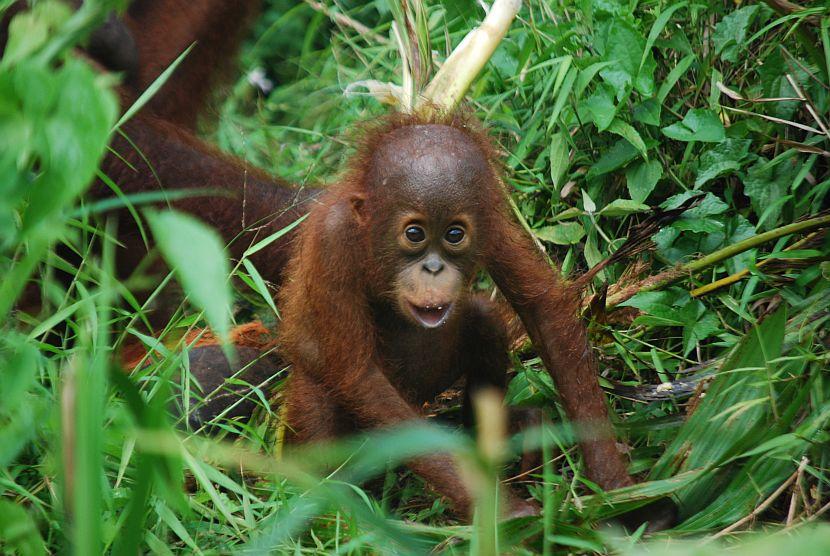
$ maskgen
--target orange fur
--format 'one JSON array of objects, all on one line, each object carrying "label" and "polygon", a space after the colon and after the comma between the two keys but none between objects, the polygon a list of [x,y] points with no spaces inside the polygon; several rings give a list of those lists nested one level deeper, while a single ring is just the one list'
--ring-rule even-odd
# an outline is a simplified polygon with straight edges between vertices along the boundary
[{"label": "orange fur", "polygon": [[[494,148],[485,133],[469,116],[454,114],[428,118],[417,115],[393,114],[361,129],[361,143],[347,166],[342,179],[321,197],[301,229],[287,273],[289,278],[279,295],[283,318],[279,336],[282,353],[294,366],[287,397],[289,421],[299,441],[335,436],[343,429],[388,426],[419,418],[419,406],[454,381],[459,372],[488,372],[488,376],[468,375],[468,381],[482,379],[495,385],[503,385],[506,368],[506,330],[489,304],[469,299],[455,301],[465,307],[463,322],[445,325],[440,333],[400,330],[393,317],[384,317],[392,258],[378,241],[390,217],[409,200],[401,199],[394,182],[370,185],[383,171],[377,167],[388,158],[402,162],[405,173],[408,158],[419,160],[448,150],[462,152],[457,163],[475,168],[475,156],[486,169],[475,175],[475,194],[464,196],[457,210],[473,214],[480,232],[473,262],[488,270],[507,300],[518,313],[559,388],[565,408],[582,435],[581,442],[589,476],[606,489],[631,484],[622,455],[617,449],[583,325],[578,321],[579,294],[550,268],[528,234],[515,221],[507,201]],[[439,490],[451,498],[462,512],[469,508],[470,497],[447,460],[437,456],[414,461],[411,466]],[[443,138],[440,146],[398,140],[400,135],[417,137],[422,125]],[[378,156],[390,142],[403,144],[400,152]],[[428,207],[442,204],[440,188],[426,202]],[[405,175],[404,183],[418,183],[419,175]],[[453,366],[455,352],[466,365]],[[354,215],[355,202],[362,207],[363,216]],[[446,193],[455,195],[453,183],[446,183]]]},{"label": "orange fur", "polygon": [[[261,352],[265,352],[274,348],[276,344],[275,332],[265,327],[259,320],[233,327],[229,334],[229,343],[238,348],[242,347],[255,349]],[[195,329],[187,333],[181,342],[179,338],[164,345],[168,348],[174,348],[178,343],[194,348],[207,346],[220,345],[220,341],[210,329]],[[125,370],[132,371],[146,360],[148,353],[144,344],[136,340],[125,345],[120,354],[120,359]]]}]

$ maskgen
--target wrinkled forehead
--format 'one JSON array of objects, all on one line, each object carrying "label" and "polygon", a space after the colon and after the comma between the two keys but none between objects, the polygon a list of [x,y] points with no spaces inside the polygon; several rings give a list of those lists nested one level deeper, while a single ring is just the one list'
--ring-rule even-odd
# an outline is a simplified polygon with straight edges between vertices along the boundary
[{"label": "wrinkled forehead", "polygon": [[369,193],[380,193],[404,200],[409,204],[440,212],[460,210],[469,207],[481,194],[481,188],[490,175],[489,163],[485,154],[473,138],[463,131],[453,127],[435,124],[408,126],[396,129],[384,136],[369,162],[366,185]]}]

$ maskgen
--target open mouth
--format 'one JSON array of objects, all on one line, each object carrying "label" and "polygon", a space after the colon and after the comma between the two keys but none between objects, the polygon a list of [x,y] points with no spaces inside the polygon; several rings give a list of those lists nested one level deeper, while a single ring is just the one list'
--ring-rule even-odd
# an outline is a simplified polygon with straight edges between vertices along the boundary
[{"label": "open mouth", "polygon": [[440,326],[445,323],[449,315],[452,303],[436,304],[431,304],[423,306],[416,305],[410,302],[409,304],[413,315],[418,322],[425,327],[430,328],[434,328]]}]

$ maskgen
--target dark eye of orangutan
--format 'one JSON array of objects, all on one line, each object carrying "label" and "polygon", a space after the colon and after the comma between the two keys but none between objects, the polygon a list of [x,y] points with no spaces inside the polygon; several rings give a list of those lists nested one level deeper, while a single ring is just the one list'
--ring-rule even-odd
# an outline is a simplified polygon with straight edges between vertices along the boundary
[{"label": "dark eye of orangutan", "polygon": [[419,243],[423,242],[426,238],[426,234],[424,230],[421,226],[413,225],[409,225],[405,230],[404,234],[407,240],[412,243]]},{"label": "dark eye of orangutan", "polygon": [[445,233],[445,240],[452,245],[456,245],[462,241],[465,237],[465,233],[464,229],[458,226],[451,226]]}]

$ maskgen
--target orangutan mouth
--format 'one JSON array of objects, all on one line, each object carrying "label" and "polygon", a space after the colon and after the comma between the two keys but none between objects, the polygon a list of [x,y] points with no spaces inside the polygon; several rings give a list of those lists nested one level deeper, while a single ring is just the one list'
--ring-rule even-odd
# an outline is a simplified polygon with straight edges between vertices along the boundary
[{"label": "orangutan mouth", "polygon": [[423,326],[427,328],[435,328],[444,324],[449,316],[452,303],[431,304],[420,306],[410,302],[410,307],[413,315],[418,322]]}]

